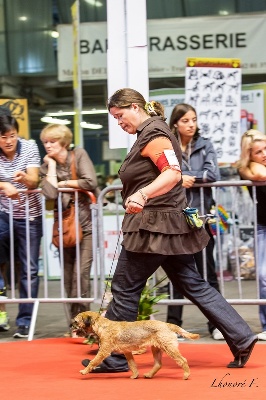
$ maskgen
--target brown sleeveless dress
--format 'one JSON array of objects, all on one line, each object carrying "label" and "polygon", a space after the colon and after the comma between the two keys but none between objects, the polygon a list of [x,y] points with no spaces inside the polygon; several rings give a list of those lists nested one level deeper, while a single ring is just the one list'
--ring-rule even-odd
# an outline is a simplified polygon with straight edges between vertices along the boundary
[{"label": "brown sleeveless dress", "polygon": [[[193,254],[202,250],[208,243],[209,237],[204,228],[199,229],[191,229],[188,225],[182,211],[187,205],[184,188],[181,181],[175,187],[165,194],[149,200],[141,213],[133,214],[125,214],[122,225],[123,237],[123,244],[126,250],[134,252],[145,253],[154,253],[166,255],[189,254]],[[137,129],[137,139],[120,168],[119,173],[120,178],[123,184],[122,197],[124,203],[127,198],[138,190],[149,184],[161,173],[153,162],[148,158],[141,156],[142,149],[152,140],[158,137],[164,136],[170,139],[180,164],[182,164],[181,151],[177,140],[161,117],[156,116],[148,119]]]}]

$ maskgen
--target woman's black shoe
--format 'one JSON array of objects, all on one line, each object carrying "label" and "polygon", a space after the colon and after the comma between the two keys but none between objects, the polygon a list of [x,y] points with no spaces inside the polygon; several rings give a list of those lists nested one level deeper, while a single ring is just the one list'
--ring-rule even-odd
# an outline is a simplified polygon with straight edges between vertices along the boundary
[{"label": "woman's black shoe", "polygon": [[[109,373],[122,372],[126,372],[130,369],[128,367],[124,366],[112,368],[112,367],[106,365],[104,360],[101,364],[91,371],[91,373]],[[81,362],[84,367],[87,367],[89,364],[91,360],[87,359],[85,359]]]},{"label": "woman's black shoe", "polygon": [[247,349],[240,351],[240,353],[235,357],[234,361],[230,362],[227,366],[227,368],[243,368],[249,359],[254,347],[256,342],[257,342],[258,338],[256,337],[255,339],[250,345]]}]

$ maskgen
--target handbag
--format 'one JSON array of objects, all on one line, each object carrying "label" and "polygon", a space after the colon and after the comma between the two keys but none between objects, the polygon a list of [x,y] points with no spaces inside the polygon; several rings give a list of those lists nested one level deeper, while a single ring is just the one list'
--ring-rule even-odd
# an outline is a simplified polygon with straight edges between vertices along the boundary
[{"label": "handbag", "polygon": [[[69,202],[68,208],[62,212],[62,224],[63,246],[65,248],[67,248],[76,246],[77,234],[76,230],[75,211],[75,206],[73,198]],[[53,245],[59,248],[60,246],[60,229],[59,224],[58,213],[56,210],[54,213],[54,221],[53,228],[52,241]],[[73,179],[77,179],[74,158],[74,153],[72,150],[71,155],[71,175]],[[81,226],[78,220],[78,232],[79,243],[82,239],[83,235]]]},{"label": "handbag", "polygon": [[[76,241],[77,237],[76,232],[75,209],[75,204],[71,201],[67,210],[63,211],[62,216],[62,224],[63,246],[65,248],[67,248],[76,246]],[[54,212],[54,217],[53,232],[52,241],[53,245],[59,248],[60,246],[60,232],[58,216],[58,212]],[[79,241],[81,241],[83,235],[81,227],[79,222],[78,226],[79,232]]]}]

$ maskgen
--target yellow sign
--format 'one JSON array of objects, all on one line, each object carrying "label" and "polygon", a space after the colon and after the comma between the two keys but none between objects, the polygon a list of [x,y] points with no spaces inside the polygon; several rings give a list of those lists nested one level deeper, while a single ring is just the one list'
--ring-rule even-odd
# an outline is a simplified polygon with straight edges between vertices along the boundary
[{"label": "yellow sign", "polygon": [[226,68],[240,68],[241,64],[240,59],[220,58],[187,58],[186,62],[187,60],[186,66],[189,67],[207,67]]},{"label": "yellow sign", "polygon": [[10,110],[12,116],[17,120],[19,127],[19,136],[20,136],[26,139],[29,139],[29,123],[28,108],[28,104],[27,99],[0,99],[0,106],[2,106]]}]

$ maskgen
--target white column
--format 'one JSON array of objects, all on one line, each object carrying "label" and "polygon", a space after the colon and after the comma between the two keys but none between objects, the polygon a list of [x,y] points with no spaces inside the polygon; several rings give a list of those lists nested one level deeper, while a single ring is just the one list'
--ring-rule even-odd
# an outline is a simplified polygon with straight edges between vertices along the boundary
[{"label": "white column", "polygon": [[[115,91],[124,87],[128,87],[138,90],[148,101],[149,92],[148,69],[147,25],[146,10],[146,0],[107,0],[107,36],[108,40],[107,63],[108,97],[110,97]],[[124,132],[120,128],[114,118],[109,116],[109,148],[130,148],[135,140],[135,137]]]}]

